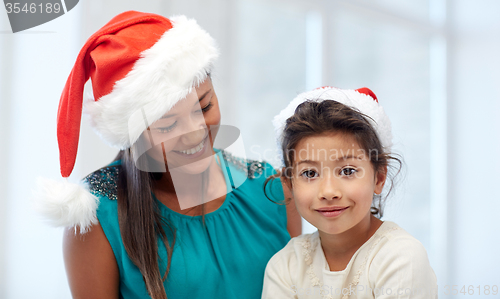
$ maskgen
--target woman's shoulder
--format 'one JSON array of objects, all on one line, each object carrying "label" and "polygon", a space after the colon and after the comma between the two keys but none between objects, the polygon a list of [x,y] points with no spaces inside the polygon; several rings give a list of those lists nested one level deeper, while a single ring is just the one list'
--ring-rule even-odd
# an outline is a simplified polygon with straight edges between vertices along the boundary
[{"label": "woman's shoulder", "polygon": [[114,161],[114,162],[91,173],[82,179],[82,183],[87,188],[88,192],[94,196],[97,203],[96,209],[94,213],[105,232],[109,231],[109,227],[115,228],[118,227],[118,185],[119,175],[122,170],[120,161]]},{"label": "woman's shoulder", "polygon": [[121,164],[119,160],[114,162],[91,173],[82,179],[82,183],[88,188],[89,192],[98,197],[99,198],[105,198],[111,200],[116,200],[118,192],[118,182],[119,174],[121,170]]},{"label": "woman's shoulder", "polygon": [[266,177],[266,174],[269,175],[268,171],[272,171],[274,170],[270,164],[264,161],[260,160],[256,160],[245,158],[240,157],[228,151],[224,150],[217,150],[223,158],[228,164],[232,170],[241,175],[246,179],[257,179],[262,177]]},{"label": "woman's shoulder", "polygon": [[118,215],[118,182],[120,173],[122,169],[120,161],[118,160],[91,173],[82,179],[82,182],[88,190],[95,198],[97,202],[97,208],[94,212],[99,224],[104,232],[108,241],[113,248],[121,244],[120,237]]},{"label": "woman's shoulder", "polygon": [[254,195],[258,198],[264,198],[269,201],[264,195],[266,194],[272,198],[277,198],[280,202],[283,198],[283,192],[281,182],[279,179],[270,180],[266,185],[267,178],[277,173],[273,166],[265,161],[242,158],[221,149],[219,153],[222,156],[227,165],[231,183],[234,189],[242,187],[245,191],[245,193]]}]

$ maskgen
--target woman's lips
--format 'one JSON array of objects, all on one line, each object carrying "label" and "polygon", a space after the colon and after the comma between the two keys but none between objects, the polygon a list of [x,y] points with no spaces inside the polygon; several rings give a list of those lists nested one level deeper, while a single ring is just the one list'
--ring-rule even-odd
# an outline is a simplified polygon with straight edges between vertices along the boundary
[{"label": "woman's lips", "polygon": [[193,154],[189,154],[183,153],[179,151],[173,151],[177,154],[185,158],[192,159],[197,158],[203,155],[205,152],[208,146],[209,142],[207,142],[209,138],[208,139],[209,135],[207,135],[203,141],[203,148],[199,151]]},{"label": "woman's lips", "polygon": [[326,207],[324,208],[316,209],[317,212],[326,217],[335,217],[340,215],[350,207]]}]

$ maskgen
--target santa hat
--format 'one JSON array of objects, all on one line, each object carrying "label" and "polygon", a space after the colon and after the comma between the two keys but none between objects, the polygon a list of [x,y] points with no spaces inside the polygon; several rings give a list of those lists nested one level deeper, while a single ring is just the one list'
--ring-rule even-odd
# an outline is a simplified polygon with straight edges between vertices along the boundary
[{"label": "santa hat", "polygon": [[273,122],[278,143],[280,143],[281,136],[285,127],[286,120],[294,114],[297,107],[303,102],[308,101],[321,102],[325,100],[333,100],[355,109],[369,117],[368,120],[377,133],[385,152],[390,153],[392,145],[391,123],[382,106],[380,105],[376,96],[371,90],[365,87],[354,90],[345,90],[329,86],[302,93],[293,99],[287,107],[274,117]]},{"label": "santa hat", "polygon": [[[193,88],[203,82],[211,71],[218,54],[215,42],[194,20],[181,16],[173,17],[169,19],[155,14],[127,11],[115,17],[89,38],[81,50],[66,83],[60,100],[57,121],[57,133],[60,155],[61,174],[65,178],[69,177],[74,167],[77,153],[83,105],[90,119],[92,127],[105,142],[119,149],[125,149],[131,147],[149,125],[159,119],[179,101],[187,96]],[[59,226],[79,226],[83,231],[96,221],[97,199],[86,188],[76,184],[49,182],[44,181],[40,197],[45,201],[40,206],[43,213]],[[94,99],[83,104],[84,85],[90,78],[92,82]]]}]

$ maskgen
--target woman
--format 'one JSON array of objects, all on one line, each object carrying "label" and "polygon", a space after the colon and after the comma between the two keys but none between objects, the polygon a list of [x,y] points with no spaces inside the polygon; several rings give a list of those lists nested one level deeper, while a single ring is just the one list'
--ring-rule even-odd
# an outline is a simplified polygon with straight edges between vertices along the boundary
[{"label": "woman", "polygon": [[[216,94],[209,75],[218,53],[213,39],[192,20],[181,17],[169,19],[156,15],[130,11],[118,15],[91,37],[81,50],[61,97],[58,116],[58,137],[62,175],[67,178],[73,169],[77,150],[84,84],[90,77],[95,100],[85,105],[96,132],[110,144],[121,149],[115,161],[85,178],[86,187],[46,185],[48,205],[44,209],[57,223],[67,227],[64,237],[64,256],[70,287],[74,298],[258,298],[261,292],[264,269],[269,258],[286,244],[290,237],[300,234],[300,218],[291,205],[279,206],[268,200],[263,191],[264,178],[274,172],[269,164],[239,159],[213,147],[221,118]],[[279,183],[267,191],[282,198],[282,187]]]}]

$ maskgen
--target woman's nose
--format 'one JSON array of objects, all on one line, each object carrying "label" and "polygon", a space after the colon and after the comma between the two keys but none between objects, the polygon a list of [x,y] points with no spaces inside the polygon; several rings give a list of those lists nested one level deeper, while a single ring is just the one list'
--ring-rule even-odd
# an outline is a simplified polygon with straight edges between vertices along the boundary
[{"label": "woman's nose", "polygon": [[206,137],[207,133],[207,127],[203,115],[194,115],[188,119],[186,122],[184,133],[181,137],[181,141],[188,146],[196,146]]}]

